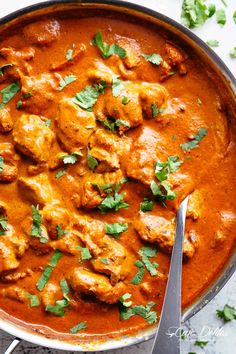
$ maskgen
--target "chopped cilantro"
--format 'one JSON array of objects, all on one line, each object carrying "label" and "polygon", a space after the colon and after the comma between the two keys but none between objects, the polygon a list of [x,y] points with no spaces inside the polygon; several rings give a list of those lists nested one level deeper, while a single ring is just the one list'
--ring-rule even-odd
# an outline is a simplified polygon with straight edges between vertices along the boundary
[{"label": "chopped cilantro", "polygon": [[123,178],[118,184],[114,186],[114,195],[111,195],[111,193],[109,193],[99,206],[98,208],[103,214],[113,209],[116,211],[117,211],[122,208],[126,208],[125,209],[129,207],[129,206],[130,205],[123,201],[124,197],[124,193],[119,194],[118,192],[121,185],[127,182],[127,179]]},{"label": "chopped cilantro", "polygon": [[75,45],[73,42],[72,47],[72,48],[67,50],[66,53],[66,58],[68,61],[72,61],[73,59],[73,57]]},{"label": "chopped cilantro", "polygon": [[113,44],[109,46],[106,42],[103,41],[102,34],[101,32],[97,32],[94,37],[92,41],[92,43],[93,45],[98,47],[101,53],[103,58],[108,58],[112,55],[116,54],[117,55],[122,59],[126,57],[126,50],[118,45],[119,44]]},{"label": "chopped cilantro", "polygon": [[4,69],[8,67],[11,67],[15,64],[9,63],[7,64],[5,64],[0,67],[0,77],[4,75]]},{"label": "chopped cilantro", "polygon": [[80,246],[77,246],[76,248],[81,251],[81,259],[82,261],[91,259],[92,257],[88,248],[84,248]]},{"label": "chopped cilantro", "polygon": [[101,261],[103,264],[107,265],[111,262],[106,258],[102,258]]},{"label": "chopped cilantro", "polygon": [[224,310],[217,310],[216,312],[218,317],[220,318],[226,323],[232,320],[236,319],[236,309],[233,307],[226,304],[223,309]]},{"label": "chopped cilantro", "polygon": [[157,322],[157,315],[156,311],[151,310],[152,308],[155,304],[154,302],[149,302],[146,306],[140,305],[136,305],[131,308],[129,307],[121,306],[120,311],[120,319],[122,320],[126,320],[130,318],[135,315],[138,315],[142,317],[150,324]]},{"label": "chopped cilantro", "polygon": [[211,47],[219,47],[219,41],[217,40],[208,40],[206,43]]},{"label": "chopped cilantro", "polygon": [[215,4],[211,4],[207,7],[205,3],[206,0],[184,0],[182,4],[181,21],[184,25],[190,28],[198,27],[204,24],[208,18],[212,17],[214,14],[216,10]]},{"label": "chopped cilantro", "polygon": [[234,59],[235,57],[236,59],[236,47],[234,47],[230,52],[230,57]]},{"label": "chopped cilantro", "polygon": [[33,204],[31,208],[32,212],[33,224],[31,230],[31,236],[39,238],[40,242],[43,243],[47,243],[48,241],[48,239],[42,236],[42,230],[41,225],[42,227],[42,221],[41,216],[39,212],[39,205],[35,206]]},{"label": "chopped cilantro", "polygon": [[127,231],[128,229],[128,225],[127,223],[123,224],[119,222],[118,223],[108,224],[106,224],[106,234],[111,235],[116,238],[118,238],[122,232]]},{"label": "chopped cilantro", "polygon": [[0,174],[2,174],[4,166],[4,157],[0,155]]},{"label": "chopped cilantro", "polygon": [[57,237],[57,239],[61,239],[61,237],[69,233],[68,232],[67,230],[63,230],[60,224],[59,223],[56,227]]},{"label": "chopped cilantro", "polygon": [[123,88],[123,84],[122,80],[121,80],[117,77],[115,78],[113,78],[112,83],[112,94],[114,97],[118,97],[120,93]]},{"label": "chopped cilantro", "polygon": [[0,236],[5,235],[6,231],[8,230],[7,219],[5,216],[1,215],[0,216]]},{"label": "chopped cilantro", "polygon": [[157,271],[156,269],[158,266],[158,264],[154,262],[152,263],[149,258],[156,256],[157,250],[153,248],[149,247],[142,247],[139,252],[139,254],[142,258],[142,261],[146,268],[152,276],[156,276],[157,275]]},{"label": "chopped cilantro", "polygon": [[158,108],[158,107],[154,102],[151,106],[152,113],[152,117],[154,118],[159,114],[163,113],[164,111],[164,109],[162,108]]},{"label": "chopped cilantro", "polygon": [[78,156],[81,156],[81,154],[77,152],[75,152],[70,155],[65,155],[60,157],[60,159],[62,159],[64,164],[75,164],[77,162],[78,158]]},{"label": "chopped cilantro", "polygon": [[45,309],[45,311],[49,312],[57,316],[64,316],[65,312],[65,308],[69,306],[70,300],[69,295],[68,297],[69,291],[69,287],[67,281],[64,279],[63,278],[60,282],[60,286],[63,294],[63,299],[61,300],[57,300],[55,305],[48,304]]},{"label": "chopped cilantro", "polygon": [[135,285],[139,285],[143,279],[145,271],[144,264],[139,260],[138,259],[135,263],[135,266],[139,268],[136,274],[131,281],[131,283]]},{"label": "chopped cilantro", "polygon": [[144,198],[143,202],[140,203],[140,210],[143,212],[145,212],[153,210],[154,204],[154,202],[148,198]]},{"label": "chopped cilantro", "polygon": [[66,171],[65,170],[61,170],[57,172],[55,176],[56,178],[57,179],[58,179],[65,175],[66,173]]},{"label": "chopped cilantro", "polygon": [[165,181],[168,177],[170,173],[175,172],[178,170],[181,165],[182,165],[183,161],[179,161],[179,157],[177,156],[170,156],[167,161],[163,162],[156,162],[155,169],[155,175],[159,182],[161,182]]},{"label": "chopped cilantro", "polygon": [[208,343],[208,341],[204,341],[196,340],[194,344],[196,346],[201,347],[199,348],[204,348]]},{"label": "chopped cilantro", "polygon": [[91,155],[90,150],[91,149],[88,149],[87,154],[87,163],[89,168],[94,171],[99,164],[98,160]]},{"label": "chopped cilantro", "polygon": [[0,91],[0,92],[2,96],[2,101],[0,105],[0,109],[3,109],[8,102],[13,98],[20,89],[19,83],[18,82],[14,82]]},{"label": "chopped cilantro", "polygon": [[175,135],[173,135],[172,138],[173,141],[176,141],[177,140],[177,136]]},{"label": "chopped cilantro", "polygon": [[173,191],[172,191],[170,186],[166,183],[160,183],[159,185],[154,181],[152,181],[150,187],[151,190],[153,194],[164,207],[165,205],[165,200],[172,200],[176,198],[176,193]]},{"label": "chopped cilantro", "polygon": [[119,300],[124,307],[130,307],[132,305],[132,301],[125,301],[129,299],[130,299],[132,295],[130,293],[126,293],[120,297]]},{"label": "chopped cilantro", "polygon": [[130,101],[130,99],[126,96],[124,96],[122,100],[122,104],[125,105],[127,105]]},{"label": "chopped cilantro", "polygon": [[64,89],[64,87],[65,87],[75,81],[76,81],[77,77],[74,75],[67,75],[69,76],[65,76],[60,82],[59,85],[59,89],[60,91]]},{"label": "chopped cilantro", "polygon": [[130,123],[124,120],[119,119],[115,120],[115,118],[111,117],[109,117],[102,121],[99,122],[107,129],[113,132],[114,133],[116,129],[120,126],[124,126],[130,128]]},{"label": "chopped cilantro", "polygon": [[87,327],[87,326],[86,322],[80,322],[80,323],[70,329],[70,333],[73,334],[74,334],[83,329],[86,329]]},{"label": "chopped cilantro", "polygon": [[216,12],[216,19],[218,24],[223,27],[225,25],[226,21],[226,17],[225,10],[223,9],[218,9]]},{"label": "chopped cilantro", "polygon": [[29,92],[26,93],[22,96],[26,99],[30,98],[31,96],[32,98],[32,94]]},{"label": "chopped cilantro", "polygon": [[52,121],[49,119],[45,121],[44,125],[49,128],[51,125]]},{"label": "chopped cilantro", "polygon": [[147,61],[153,64],[158,66],[159,65],[160,65],[163,60],[161,56],[157,54],[153,53],[155,54],[149,54],[151,55],[146,54],[142,54],[142,55],[146,61]]},{"label": "chopped cilantro", "polygon": [[233,19],[236,25],[236,11],[234,11],[233,15]]},{"label": "chopped cilantro", "polygon": [[30,300],[30,307],[36,307],[40,305],[40,301],[37,295],[33,295],[27,292],[26,291],[26,295]]},{"label": "chopped cilantro", "polygon": [[227,6],[226,0],[221,0],[221,1],[226,8]]},{"label": "chopped cilantro", "polygon": [[22,100],[18,100],[20,101],[17,101],[16,105],[16,109],[19,110],[21,107],[23,103]]},{"label": "chopped cilantro", "polygon": [[200,128],[197,133],[192,140],[186,143],[180,145],[181,148],[185,151],[189,151],[193,149],[198,147],[201,141],[207,134],[208,133],[206,129],[204,128]]},{"label": "chopped cilantro", "polygon": [[72,100],[75,104],[79,105],[82,109],[84,109],[88,111],[92,111],[92,109],[96,102],[100,94],[104,92],[104,88],[108,87],[107,86],[105,81],[101,81],[100,84],[92,86],[91,85],[87,85],[84,89],[75,95]]},{"label": "chopped cilantro", "polygon": [[41,291],[43,290],[51,275],[58,262],[62,256],[62,252],[60,250],[56,250],[53,255],[48,265],[45,267],[43,272],[41,276],[38,280],[36,285],[39,291]]}]

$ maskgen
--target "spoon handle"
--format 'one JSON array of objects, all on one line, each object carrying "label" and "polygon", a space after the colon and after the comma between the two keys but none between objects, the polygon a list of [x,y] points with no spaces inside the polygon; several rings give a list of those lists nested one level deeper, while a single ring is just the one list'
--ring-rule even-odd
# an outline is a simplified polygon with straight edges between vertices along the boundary
[{"label": "spoon handle", "polygon": [[177,215],[177,221],[175,235],[175,240],[171,260],[169,274],[162,311],[160,320],[151,353],[154,354],[181,354],[181,343],[180,339],[181,331],[181,291],[182,269],[182,255],[186,216],[188,200],[188,196],[180,205]]}]

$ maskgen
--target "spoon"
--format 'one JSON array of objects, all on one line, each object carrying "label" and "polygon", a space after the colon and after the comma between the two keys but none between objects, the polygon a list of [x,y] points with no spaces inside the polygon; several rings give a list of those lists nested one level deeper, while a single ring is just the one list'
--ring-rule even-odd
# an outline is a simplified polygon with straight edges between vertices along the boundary
[{"label": "spoon", "polygon": [[181,291],[182,269],[182,257],[185,223],[188,201],[188,196],[182,202],[178,210],[174,244],[172,252],[169,274],[165,295],[164,302],[162,309],[159,325],[155,337],[152,349],[150,354],[181,354]]}]

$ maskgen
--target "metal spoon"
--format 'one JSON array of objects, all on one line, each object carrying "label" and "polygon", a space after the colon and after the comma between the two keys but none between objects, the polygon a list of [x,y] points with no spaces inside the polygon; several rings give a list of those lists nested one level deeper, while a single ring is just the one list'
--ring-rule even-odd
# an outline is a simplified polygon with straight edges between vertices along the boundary
[{"label": "metal spoon", "polygon": [[168,280],[159,325],[155,337],[152,349],[150,354],[181,354],[181,292],[182,268],[182,256],[185,225],[186,213],[187,211],[188,197],[186,197],[178,209],[174,245],[172,253]]}]

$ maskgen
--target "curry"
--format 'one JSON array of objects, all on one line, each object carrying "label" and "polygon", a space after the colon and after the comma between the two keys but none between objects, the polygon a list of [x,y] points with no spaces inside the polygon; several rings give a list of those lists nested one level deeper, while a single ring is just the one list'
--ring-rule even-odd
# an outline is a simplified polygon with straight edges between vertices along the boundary
[{"label": "curry", "polygon": [[204,64],[193,51],[189,51],[164,31],[113,16],[90,16],[82,18],[55,15],[31,20],[11,29],[1,38],[0,55],[0,309],[26,326],[58,336],[58,332],[87,339],[92,337],[105,338],[134,333],[158,322],[167,281],[178,207],[185,196],[190,195],[187,216],[183,255],[182,308],[193,302],[219,273],[235,247],[236,205],[236,145],[235,124],[226,113],[220,90]]}]

